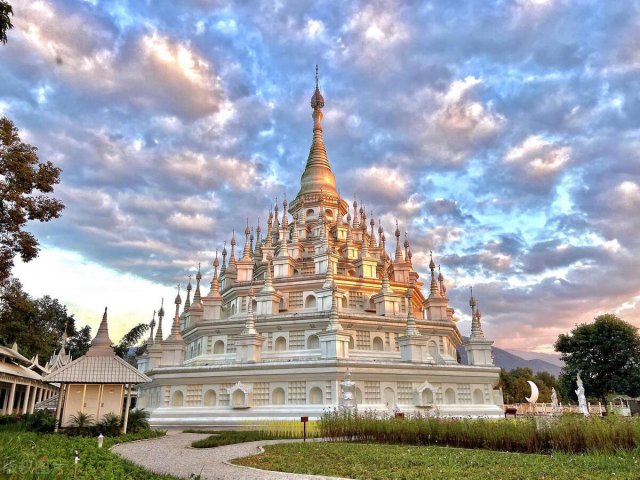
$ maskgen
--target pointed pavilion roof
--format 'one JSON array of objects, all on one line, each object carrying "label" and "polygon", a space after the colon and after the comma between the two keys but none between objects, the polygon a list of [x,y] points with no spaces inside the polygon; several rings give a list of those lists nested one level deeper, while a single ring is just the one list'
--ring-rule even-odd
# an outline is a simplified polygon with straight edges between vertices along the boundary
[{"label": "pointed pavilion roof", "polygon": [[107,310],[106,308],[96,335],[87,353],[44,377],[44,382],[57,383],[79,383],[112,384],[144,383],[151,382],[150,378],[140,372],[134,367],[116,355],[112,348],[112,343],[109,337],[108,329]]}]

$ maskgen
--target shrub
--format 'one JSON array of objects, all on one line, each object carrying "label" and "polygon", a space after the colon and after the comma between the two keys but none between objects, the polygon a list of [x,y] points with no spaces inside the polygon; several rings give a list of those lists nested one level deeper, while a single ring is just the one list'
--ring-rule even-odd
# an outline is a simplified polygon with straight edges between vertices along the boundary
[{"label": "shrub", "polygon": [[16,424],[20,421],[20,417],[16,415],[4,415],[0,416],[0,425],[9,425]]},{"label": "shrub", "polygon": [[143,409],[137,409],[129,412],[127,424],[127,432],[134,433],[141,431],[150,429],[149,419],[150,413]]},{"label": "shrub", "polygon": [[21,422],[27,430],[42,433],[53,432],[55,425],[55,417],[49,413],[43,410],[39,410],[32,414],[24,414],[21,419]]},{"label": "shrub", "polygon": [[97,425],[94,429],[94,433],[101,433],[106,436],[115,436],[119,435],[121,426],[120,416],[110,412],[105,414]]},{"label": "shrub", "polygon": [[77,415],[72,415],[69,417],[70,421],[68,426],[66,432],[71,435],[85,435],[90,432],[90,427],[94,425],[94,420],[92,415],[81,412],[77,412]]}]

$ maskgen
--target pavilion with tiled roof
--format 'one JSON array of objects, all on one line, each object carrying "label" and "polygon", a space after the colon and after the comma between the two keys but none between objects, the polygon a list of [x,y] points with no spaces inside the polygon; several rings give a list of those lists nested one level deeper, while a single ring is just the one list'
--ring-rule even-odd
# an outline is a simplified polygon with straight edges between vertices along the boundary
[{"label": "pavilion with tiled roof", "polygon": [[48,372],[47,368],[39,364],[37,355],[30,360],[19,353],[17,342],[11,348],[0,345],[0,414],[4,415],[33,413],[36,403],[46,400],[55,394],[57,389],[55,385],[44,383],[42,374]]},{"label": "pavilion with tiled roof", "polygon": [[[70,417],[79,413],[90,414],[94,420],[99,421],[106,413],[123,414],[123,430],[126,434],[126,426],[131,400],[132,385],[149,382],[149,378],[114,353],[108,331],[107,310],[106,308],[97,333],[87,353],[48,375],[43,379],[47,382],[60,384],[60,393],[56,410],[56,428],[68,426]],[[126,404],[122,412],[126,392]]]}]

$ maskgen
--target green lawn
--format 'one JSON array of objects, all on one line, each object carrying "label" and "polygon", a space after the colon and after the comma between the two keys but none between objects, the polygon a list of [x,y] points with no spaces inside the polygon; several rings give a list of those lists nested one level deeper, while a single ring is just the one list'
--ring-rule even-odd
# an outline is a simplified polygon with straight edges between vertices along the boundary
[{"label": "green lawn", "polygon": [[236,460],[236,464],[265,469],[306,474],[326,475],[362,479],[454,479],[477,480],[588,479],[640,479],[640,450],[611,455],[595,454],[576,455],[568,454],[555,454],[549,455],[509,453],[478,449],[472,450],[445,447],[336,443],[307,443],[303,444],[285,444],[266,446],[264,454]]},{"label": "green lawn", "polygon": [[[270,434],[266,432],[258,431],[219,431],[214,433],[208,438],[196,441],[190,445],[194,448],[212,448],[226,445],[264,440],[289,438],[284,436],[276,434]],[[207,431],[186,430],[185,433],[211,433]]]},{"label": "green lawn", "polygon": [[[170,476],[153,474],[125,460],[110,452],[109,448],[117,443],[156,436],[151,432],[114,437],[105,437],[102,450],[97,448],[97,438],[71,437],[61,434],[38,434],[19,430],[15,428],[2,427],[0,431],[0,479],[41,480],[55,479],[118,480],[164,480],[175,479]],[[78,451],[80,460],[77,466],[77,472],[74,478],[74,450]]]}]

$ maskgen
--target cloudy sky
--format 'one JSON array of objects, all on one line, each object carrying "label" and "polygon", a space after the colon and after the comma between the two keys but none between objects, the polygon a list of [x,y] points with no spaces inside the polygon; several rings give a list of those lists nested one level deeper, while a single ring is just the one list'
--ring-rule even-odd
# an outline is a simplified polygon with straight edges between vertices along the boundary
[{"label": "cloudy sky", "polygon": [[163,296],[171,301],[177,284],[202,261],[208,279],[213,252],[249,219],[254,225],[277,196],[294,198],[311,140],[311,98],[315,63],[320,65],[321,87],[326,101],[324,124],[326,148],[342,194],[350,201],[356,194],[390,232],[397,218],[412,242],[415,267],[424,273],[431,248],[443,269],[462,333],[468,332],[468,287],[473,283],[484,317],[485,331],[499,346],[548,352],[558,334],[603,312],[613,312],[640,327],[640,5],[636,2],[546,0],[430,2],[215,1],[21,1],[13,1],[15,17],[8,44],[0,47],[0,113],[15,121],[24,140],[39,147],[40,157],[52,161],[64,170],[56,195],[68,206],[60,220],[32,227],[44,247],[38,260],[16,267],[16,274],[33,295],[51,294],[64,301],[82,322],[97,326],[103,305],[110,305],[114,340],[138,321],[148,321]]}]

